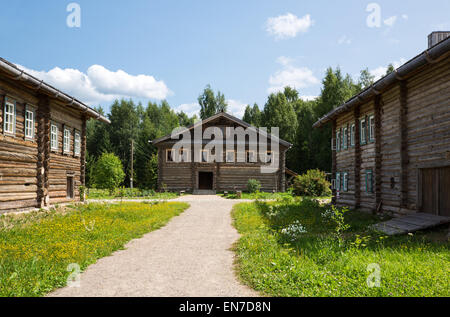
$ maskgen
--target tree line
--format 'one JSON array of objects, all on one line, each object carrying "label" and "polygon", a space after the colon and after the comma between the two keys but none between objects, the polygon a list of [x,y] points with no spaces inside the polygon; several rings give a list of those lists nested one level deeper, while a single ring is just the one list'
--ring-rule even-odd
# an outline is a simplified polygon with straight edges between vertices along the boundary
[{"label": "tree line", "polygon": [[[190,117],[184,112],[175,112],[166,100],[159,103],[150,102],[145,106],[132,100],[117,100],[113,103],[107,116],[112,124],[107,124],[94,120],[87,121],[87,169],[86,178],[88,186],[94,185],[91,175],[94,164],[103,153],[113,153],[121,160],[126,176],[124,182],[125,187],[129,184],[131,175],[131,141],[134,140],[134,182],[136,187],[156,189],[157,183],[157,148],[148,141],[170,134],[175,127],[189,126],[199,119],[204,119],[221,111],[227,111],[226,97],[220,91],[215,93],[209,84],[198,98],[200,118],[194,115]],[[361,71],[360,77],[356,82],[349,74],[344,75],[339,68],[328,68],[322,83],[321,93],[316,100],[302,100],[297,90],[287,86],[282,92],[270,94],[264,106],[260,108],[256,103],[252,106],[247,105],[243,120],[258,127],[279,127],[280,137],[294,145],[287,154],[286,161],[287,167],[298,173],[303,173],[311,169],[331,170],[331,126],[313,129],[312,125],[321,117],[353,96],[374,82],[374,78],[367,69]],[[97,111],[104,115],[103,109],[98,106]],[[394,71],[391,64],[387,72]]]}]

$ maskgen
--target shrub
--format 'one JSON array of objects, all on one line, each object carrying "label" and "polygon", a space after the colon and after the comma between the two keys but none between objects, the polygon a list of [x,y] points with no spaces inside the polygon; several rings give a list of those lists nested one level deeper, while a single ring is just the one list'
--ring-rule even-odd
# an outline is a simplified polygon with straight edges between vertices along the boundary
[{"label": "shrub", "polygon": [[326,173],[319,170],[309,170],[306,174],[300,175],[294,179],[293,190],[294,195],[301,196],[312,196],[316,197],[321,196],[327,196],[331,195],[330,182],[326,181]]},{"label": "shrub", "polygon": [[111,153],[104,153],[98,160],[95,164],[92,172],[92,176],[94,183],[97,188],[104,189],[108,189],[112,195],[115,188],[117,188],[123,181],[125,177],[125,173],[123,171],[122,163],[118,157]]},{"label": "shrub", "polygon": [[261,187],[261,183],[257,180],[253,179],[249,179],[247,185],[247,191],[250,193],[255,193],[260,191]]}]

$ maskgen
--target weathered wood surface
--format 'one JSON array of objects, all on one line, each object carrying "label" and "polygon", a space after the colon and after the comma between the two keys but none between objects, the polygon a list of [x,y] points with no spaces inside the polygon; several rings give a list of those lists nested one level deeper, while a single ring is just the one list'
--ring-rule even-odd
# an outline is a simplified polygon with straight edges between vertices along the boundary
[{"label": "weathered wood surface", "polygon": [[388,235],[398,235],[410,233],[435,227],[441,225],[445,224],[450,223],[450,217],[445,217],[422,213],[418,213],[398,218],[395,218],[386,222],[381,223],[373,225],[372,228],[377,231],[379,231]]}]

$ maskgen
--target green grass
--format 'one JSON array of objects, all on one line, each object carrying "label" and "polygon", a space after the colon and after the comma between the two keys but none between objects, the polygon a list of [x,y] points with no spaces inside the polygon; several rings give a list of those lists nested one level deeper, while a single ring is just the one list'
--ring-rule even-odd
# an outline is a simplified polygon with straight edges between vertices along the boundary
[{"label": "green grass", "polygon": [[[446,228],[433,232],[425,232],[417,233],[412,236],[385,237],[367,229],[368,225],[381,221],[375,216],[352,211],[346,214],[346,221],[350,226],[341,244],[333,233],[336,225],[330,220],[321,215],[327,209],[310,200],[304,200],[291,203],[245,203],[236,205],[233,211],[234,224],[242,236],[234,248],[237,254],[236,267],[241,280],[251,287],[267,295],[274,296],[388,296],[450,296],[450,247],[445,237],[448,231]],[[367,272],[368,264],[376,263],[380,267],[381,287],[368,288],[367,279],[371,272]],[[306,229],[307,233],[298,234],[294,240],[282,233],[282,229],[295,221],[299,221]]]},{"label": "green grass", "polygon": [[116,189],[112,194],[107,190],[90,188],[87,193],[87,199],[121,199],[119,198],[127,199],[149,199],[162,200],[173,199],[179,197],[179,193],[167,192],[163,192],[159,193],[152,190],[130,189]]},{"label": "green grass", "polygon": [[254,200],[258,199],[263,200],[271,200],[282,199],[286,197],[292,197],[292,194],[288,193],[282,193],[278,192],[274,193],[265,192],[253,193],[243,192],[241,196],[241,198],[238,198],[236,193],[231,193],[226,196],[225,197],[223,193],[219,195],[227,199],[243,199]]},{"label": "green grass", "polygon": [[125,203],[121,204],[93,204],[49,211],[43,211],[22,215],[0,217],[0,296],[41,296],[57,288],[65,286],[70,272],[67,271],[69,264],[76,263],[83,270],[101,258],[109,255],[115,251],[123,248],[128,241],[140,237],[144,234],[164,226],[173,217],[178,215],[189,206],[184,203],[161,203],[157,204],[143,203]]}]

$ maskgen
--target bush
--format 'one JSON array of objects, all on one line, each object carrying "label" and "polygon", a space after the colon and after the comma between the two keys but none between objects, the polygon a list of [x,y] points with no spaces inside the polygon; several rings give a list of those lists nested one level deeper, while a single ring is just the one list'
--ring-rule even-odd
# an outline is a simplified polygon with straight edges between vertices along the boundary
[{"label": "bush", "polygon": [[253,179],[249,179],[247,185],[247,191],[250,193],[255,193],[260,191],[261,187],[261,183],[257,180]]},{"label": "bush", "polygon": [[319,170],[310,170],[305,174],[297,176],[294,180],[293,187],[293,191],[294,195],[301,196],[311,196],[315,197],[322,196],[327,196],[331,195],[330,183],[326,179],[326,173]]},{"label": "bush", "polygon": [[125,177],[125,173],[123,171],[122,163],[118,157],[111,153],[104,153],[98,160],[94,165],[91,176],[96,187],[102,189],[108,189],[111,195],[117,187],[122,183]]}]

